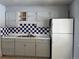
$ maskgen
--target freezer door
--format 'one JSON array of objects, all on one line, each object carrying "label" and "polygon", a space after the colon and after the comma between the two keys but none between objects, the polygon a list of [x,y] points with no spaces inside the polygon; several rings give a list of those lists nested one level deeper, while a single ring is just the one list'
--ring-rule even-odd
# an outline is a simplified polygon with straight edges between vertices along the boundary
[{"label": "freezer door", "polygon": [[73,19],[53,19],[52,22],[52,33],[57,33],[55,34],[60,33],[73,33]]}]

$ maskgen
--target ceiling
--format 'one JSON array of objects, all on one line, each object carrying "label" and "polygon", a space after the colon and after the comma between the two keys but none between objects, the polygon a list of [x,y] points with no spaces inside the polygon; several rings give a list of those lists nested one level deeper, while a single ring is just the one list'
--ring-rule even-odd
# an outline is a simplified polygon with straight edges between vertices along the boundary
[{"label": "ceiling", "polygon": [[6,6],[20,6],[33,5],[46,5],[59,4],[68,4],[72,2],[72,0],[0,0],[0,3]]}]

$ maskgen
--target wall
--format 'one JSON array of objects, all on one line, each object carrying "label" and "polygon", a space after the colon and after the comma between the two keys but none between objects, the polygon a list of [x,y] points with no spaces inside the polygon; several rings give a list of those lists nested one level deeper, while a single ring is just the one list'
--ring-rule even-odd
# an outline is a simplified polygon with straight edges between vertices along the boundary
[{"label": "wall", "polygon": [[[38,23],[42,25],[39,26],[44,25],[46,25],[47,27],[48,19],[58,17],[58,18],[63,17],[68,17],[68,6],[64,5],[54,5],[52,6],[16,6],[10,7],[12,6],[7,7],[6,12],[6,25],[9,26],[16,26],[17,24],[17,13],[20,11],[27,11],[29,13],[28,20],[30,20],[30,22],[40,22]],[[46,21],[43,21],[44,19]],[[40,21],[41,19],[42,21]],[[41,24],[41,22],[42,22],[42,23]]]},{"label": "wall", "polygon": [[74,17],[75,22],[74,26],[75,24],[74,31],[74,59],[79,59],[79,0],[74,0],[71,6],[70,7],[71,13],[71,17]]},{"label": "wall", "polygon": [[6,7],[0,4],[0,26],[5,26],[5,11],[6,9],[4,8]]},{"label": "wall", "polygon": [[[4,28],[5,24],[5,11],[6,9],[4,8],[6,7],[0,4],[0,27],[3,26]],[[1,36],[0,39],[0,56],[2,56],[1,49]],[[0,31],[0,33],[1,33],[1,32]]]}]

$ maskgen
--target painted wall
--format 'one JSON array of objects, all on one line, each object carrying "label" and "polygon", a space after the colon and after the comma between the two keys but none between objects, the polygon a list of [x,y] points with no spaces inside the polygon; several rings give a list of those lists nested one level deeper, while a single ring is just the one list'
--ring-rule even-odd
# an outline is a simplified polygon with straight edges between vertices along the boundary
[{"label": "painted wall", "polygon": [[70,7],[71,13],[71,17],[74,17],[75,22],[74,26],[75,24],[74,32],[75,36],[74,34],[74,59],[79,59],[79,0],[74,0],[71,6]]},{"label": "painted wall", "polygon": [[[4,28],[5,24],[5,11],[6,9],[4,8],[6,7],[0,4],[0,27],[3,26]],[[0,56],[2,56],[1,49],[1,36],[0,39]]]},{"label": "painted wall", "polygon": [[5,11],[6,9],[4,8],[6,7],[0,4],[0,26],[5,26]]},{"label": "painted wall", "polygon": [[[17,14],[19,11],[27,11],[29,16],[28,17],[27,21],[29,21],[29,22],[39,22],[39,24],[42,24],[38,26],[45,25],[47,26],[48,25],[48,19],[50,19],[50,18],[56,18],[57,17],[57,18],[60,18],[60,17],[68,17],[68,6],[65,5],[53,5],[53,6],[13,6],[13,7],[11,7],[9,6],[9,7],[6,7],[7,9],[6,9],[6,24],[7,26],[16,26],[17,25],[17,19],[18,17],[17,17]],[[41,20],[42,20],[42,21]],[[42,23],[41,23],[42,22]]]}]

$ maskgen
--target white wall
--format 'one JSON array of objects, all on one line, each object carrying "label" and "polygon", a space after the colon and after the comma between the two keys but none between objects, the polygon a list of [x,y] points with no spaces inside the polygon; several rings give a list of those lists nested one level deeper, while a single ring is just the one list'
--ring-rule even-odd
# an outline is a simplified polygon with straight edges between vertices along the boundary
[{"label": "white wall", "polygon": [[[4,26],[3,27],[5,26],[5,11],[6,9],[4,8],[6,7],[0,4],[0,27]],[[2,56],[1,49],[1,36],[0,39],[0,56]]]},{"label": "white wall", "polygon": [[6,9],[4,8],[6,7],[0,4],[0,26],[5,26],[5,11]]},{"label": "white wall", "polygon": [[[9,26],[16,26],[17,21],[16,23],[17,17],[17,12],[22,11],[27,11],[29,13],[28,20],[32,20],[29,22],[31,22],[35,21],[33,22],[37,21],[38,22],[39,20],[49,20],[47,19],[51,18],[55,17],[54,18],[56,17],[60,18],[61,17],[68,17],[68,6],[62,5],[55,5],[51,6],[17,6],[9,7],[11,6],[7,7],[6,12],[6,25]],[[45,21],[47,22],[49,21]]]},{"label": "white wall", "polygon": [[79,0],[74,0],[71,6],[70,5],[71,17],[74,17],[75,22],[73,23],[75,23],[74,26],[75,24],[74,29],[74,59],[79,59]]}]

